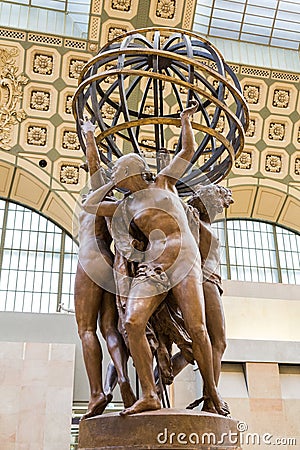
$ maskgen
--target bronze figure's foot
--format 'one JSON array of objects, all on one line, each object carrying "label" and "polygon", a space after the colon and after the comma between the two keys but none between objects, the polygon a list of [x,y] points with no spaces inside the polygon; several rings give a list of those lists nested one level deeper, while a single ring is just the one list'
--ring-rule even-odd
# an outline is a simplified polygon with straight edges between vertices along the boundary
[{"label": "bronze figure's foot", "polygon": [[113,396],[112,392],[107,393],[105,394],[107,399],[107,406],[110,402],[111,404],[112,398],[113,400]]},{"label": "bronze figure's foot", "polygon": [[87,412],[81,417],[81,420],[85,420],[85,419],[99,415],[101,415],[106,407],[110,401],[108,397],[102,393],[97,398],[97,399],[90,400]]},{"label": "bronze figure's foot", "polygon": [[225,401],[220,398],[219,397],[219,402],[216,403],[214,402],[215,409],[216,407],[217,414],[224,416],[230,416],[230,412],[229,405]]},{"label": "bronze figure's foot", "polygon": [[120,412],[120,415],[130,415],[150,410],[157,410],[161,408],[161,404],[157,395],[153,395],[155,396],[147,397],[143,398],[137,401],[129,408],[127,408]]},{"label": "bronze figure's foot", "polygon": [[129,382],[127,381],[120,383],[120,390],[122,398],[124,405],[125,408],[129,408],[130,407],[136,402],[136,398],[132,390]]},{"label": "bronze figure's foot", "polygon": [[186,407],[186,409],[193,409],[200,405],[201,403],[205,401],[208,397],[204,396],[200,398],[195,400]]},{"label": "bronze figure's foot", "polygon": [[206,412],[217,414],[217,411],[213,404],[213,402],[209,399],[211,398],[206,397],[205,398],[202,409],[201,411]]}]

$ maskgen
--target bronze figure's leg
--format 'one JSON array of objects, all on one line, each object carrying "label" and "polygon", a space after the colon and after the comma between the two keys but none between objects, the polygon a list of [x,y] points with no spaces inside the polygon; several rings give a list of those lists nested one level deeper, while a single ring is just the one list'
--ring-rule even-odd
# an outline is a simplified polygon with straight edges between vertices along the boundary
[{"label": "bronze figure's leg", "polygon": [[96,333],[97,327],[97,322],[103,290],[89,278],[79,263],[78,263],[75,281],[75,307],[76,319],[78,327],[78,331],[82,344],[83,356],[90,386],[90,398],[87,412],[82,418],[90,417],[94,415],[101,414],[107,405],[107,399],[103,391],[102,380],[102,350]]},{"label": "bronze figure's leg", "polygon": [[145,281],[132,288],[129,296],[127,305],[125,325],[128,336],[130,352],[132,356],[134,363],[141,384],[142,396],[131,408],[126,409],[120,414],[124,415],[133,414],[144,411],[160,409],[161,405],[156,390],[153,369],[153,357],[145,332],[147,322],[153,313],[166,296],[166,293],[158,294],[147,297],[147,292],[153,291],[153,286]]},{"label": "bronze figure's leg", "polygon": [[[205,306],[206,320],[208,332],[211,341],[212,349],[214,376],[216,386],[218,385],[221,369],[221,361],[226,347],[225,328],[225,324],[224,315],[220,293],[217,285],[207,280],[203,285],[205,301]],[[216,411],[210,399],[205,399],[202,411],[212,412],[216,412]],[[204,383],[204,396],[207,396],[206,387]]]},{"label": "bronze figure's leg", "polygon": [[206,388],[207,394],[212,401],[217,412],[222,415],[228,415],[229,413],[227,405],[221,398],[217,391],[214,379],[212,349],[208,333],[206,328],[205,317],[204,298],[198,274],[189,274],[186,278],[172,289],[173,294],[175,297],[182,312],[186,326],[192,340],[193,353],[204,381]]},{"label": "bronze figure's leg", "polygon": [[131,388],[129,380],[127,368],[128,353],[123,339],[117,328],[118,316],[114,294],[108,292],[104,292],[102,301],[100,307],[100,313],[99,320],[101,333],[106,341],[107,347],[113,362],[117,376],[117,378],[125,408],[131,406],[136,400],[135,396]]}]

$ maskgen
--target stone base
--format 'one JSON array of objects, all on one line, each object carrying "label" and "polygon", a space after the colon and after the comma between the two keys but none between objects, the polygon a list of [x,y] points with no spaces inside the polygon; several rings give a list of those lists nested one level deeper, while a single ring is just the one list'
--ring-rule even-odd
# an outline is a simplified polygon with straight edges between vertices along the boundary
[{"label": "stone base", "polygon": [[79,445],[78,450],[152,450],[170,449],[175,450],[183,449],[204,450],[240,450],[239,441],[239,434],[236,420],[214,414],[175,409],[163,409],[156,411],[151,411],[129,416],[121,416],[117,413],[110,413],[84,420],[80,423],[79,434]]}]

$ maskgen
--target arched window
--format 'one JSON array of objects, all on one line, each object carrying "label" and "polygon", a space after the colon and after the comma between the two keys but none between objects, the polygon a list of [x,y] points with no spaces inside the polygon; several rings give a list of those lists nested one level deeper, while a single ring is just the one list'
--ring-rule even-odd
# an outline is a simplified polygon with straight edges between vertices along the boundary
[{"label": "arched window", "polygon": [[287,229],[274,224],[257,221],[247,220],[229,220],[216,222],[213,227],[217,230],[221,244],[221,269],[223,279],[239,280],[244,281],[280,283],[293,284],[300,284],[300,235]]},{"label": "arched window", "polygon": [[61,308],[74,310],[73,294],[74,277],[77,261],[77,245],[67,233],[52,222],[41,215],[27,208],[5,200],[0,200],[0,224],[1,236],[0,259],[0,311],[7,311],[52,313],[61,311]]}]

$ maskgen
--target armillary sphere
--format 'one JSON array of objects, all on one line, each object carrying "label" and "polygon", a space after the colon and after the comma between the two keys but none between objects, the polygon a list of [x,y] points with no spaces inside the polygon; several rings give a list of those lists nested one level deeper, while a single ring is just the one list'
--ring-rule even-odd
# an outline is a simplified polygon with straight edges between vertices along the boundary
[{"label": "armillary sphere", "polygon": [[109,171],[115,159],[131,151],[144,156],[152,169],[158,172],[162,164],[162,154],[168,154],[170,158],[181,150],[180,123],[180,112],[195,98],[199,104],[199,110],[193,117],[192,124],[197,144],[196,150],[189,169],[177,184],[178,193],[182,196],[190,195],[194,185],[220,182],[229,172],[235,159],[243,148],[245,136],[249,121],[249,114],[237,76],[214,45],[196,34],[181,29],[159,28],[146,28],[128,32],[108,42],[83,68],[73,102],[73,112],[77,125],[77,131],[83,151],[85,151],[85,140],[80,127],[80,121],[86,115],[97,125],[96,140],[101,159]]}]

